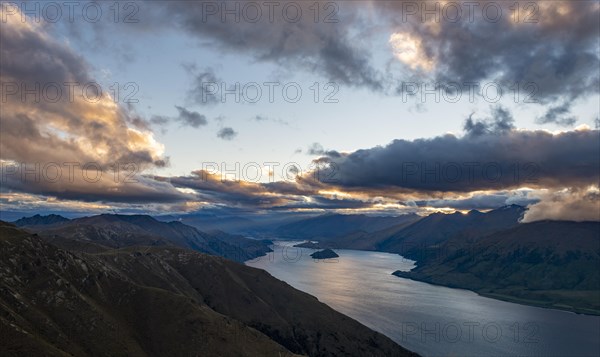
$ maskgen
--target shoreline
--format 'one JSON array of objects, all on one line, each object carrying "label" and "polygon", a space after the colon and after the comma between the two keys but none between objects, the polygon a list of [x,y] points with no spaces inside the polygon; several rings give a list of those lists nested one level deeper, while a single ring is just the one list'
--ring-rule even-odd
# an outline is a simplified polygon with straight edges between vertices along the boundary
[{"label": "shoreline", "polygon": [[600,310],[595,310],[575,307],[568,305],[559,305],[549,302],[546,303],[535,300],[515,297],[508,295],[475,290],[467,287],[450,284],[443,284],[434,282],[424,277],[414,276],[409,276],[410,272],[396,271],[391,274],[398,277],[429,284],[437,286],[441,286],[449,288],[467,290],[475,293],[480,296],[502,301],[523,305],[568,312],[580,315],[593,316],[600,316]]}]

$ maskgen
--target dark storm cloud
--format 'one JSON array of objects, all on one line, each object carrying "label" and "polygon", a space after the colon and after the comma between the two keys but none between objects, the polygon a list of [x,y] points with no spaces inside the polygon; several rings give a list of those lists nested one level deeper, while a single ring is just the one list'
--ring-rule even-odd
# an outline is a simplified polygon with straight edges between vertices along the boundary
[{"label": "dark storm cloud", "polygon": [[510,130],[498,133],[481,133],[459,137],[447,135],[431,139],[405,140],[396,140],[384,147],[361,150],[335,158],[321,158],[322,162],[329,162],[335,169],[337,179],[334,185],[349,189],[379,190],[383,189],[414,190],[424,192],[467,192],[479,190],[495,190],[525,186],[542,188],[580,186],[597,184],[600,179],[600,143],[598,130],[572,131],[554,134],[543,131]]},{"label": "dark storm cloud", "polygon": [[224,140],[233,140],[237,134],[237,133],[233,128],[229,127],[224,127],[217,132],[217,137],[218,137]]}]

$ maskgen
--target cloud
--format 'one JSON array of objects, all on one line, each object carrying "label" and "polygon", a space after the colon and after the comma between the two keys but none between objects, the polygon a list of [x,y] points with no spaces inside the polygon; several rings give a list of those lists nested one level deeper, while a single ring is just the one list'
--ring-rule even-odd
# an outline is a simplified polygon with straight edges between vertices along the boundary
[{"label": "cloud", "polygon": [[[361,150],[335,157],[322,157],[316,161],[331,165],[337,179],[331,185],[353,190],[386,190],[437,192],[469,192],[483,190],[502,190],[511,188],[530,187],[538,188],[586,186],[600,181],[600,145],[598,130],[583,129],[553,134],[545,131],[514,130],[489,133],[485,131],[473,135],[469,132],[461,138],[450,134],[430,139],[404,140],[395,140],[387,146]],[[492,128],[498,125],[495,121]]]},{"label": "cloud", "polygon": [[187,94],[187,97],[190,102],[199,105],[213,105],[221,102],[221,97],[219,96],[221,84],[223,81],[217,77],[213,68],[209,67],[199,70],[195,64],[190,65],[185,65],[184,68],[193,78],[192,87]]},{"label": "cloud", "polygon": [[[116,26],[105,19],[94,26],[94,37],[82,39],[89,42],[97,39],[101,45],[107,45],[115,31],[133,36],[152,35],[163,30],[183,30],[206,49],[228,53],[247,55],[260,62],[270,62],[285,68],[293,67],[321,75],[341,85],[363,87],[377,92],[394,93],[397,82],[414,79],[439,83],[485,83],[495,81],[507,90],[518,87],[519,97],[547,104],[560,99],[576,100],[599,92],[600,74],[597,70],[600,61],[597,46],[600,9],[595,1],[532,1],[520,5],[518,12],[514,11],[514,3],[483,0],[469,3],[426,0],[416,2],[411,0],[345,2],[322,1],[312,2],[278,1],[271,10],[263,3],[258,4],[262,15],[257,21],[249,21],[243,2],[233,4],[227,9],[238,8],[226,14],[224,3],[178,1],[160,2],[135,2],[144,18],[133,26]],[[194,64],[183,66],[195,79],[188,99],[200,105],[217,103],[221,99],[205,91],[199,83],[220,81],[211,68],[198,69]],[[388,59],[405,67],[398,73],[391,70],[380,71],[375,63],[372,43],[385,43],[373,35],[384,33],[389,41]],[[73,35],[78,34],[76,25],[66,23]],[[314,17],[316,6],[320,9],[317,22]],[[297,19],[290,19],[298,10],[302,15]],[[456,7],[461,14],[455,18]]]},{"label": "cloud", "polygon": [[[190,176],[182,176],[166,178],[162,177],[155,177],[156,180],[162,180],[167,181],[175,187],[194,190],[201,200],[218,204],[226,205],[232,207],[240,207],[248,206],[256,208],[261,207],[272,207],[286,204],[289,200],[294,199],[292,195],[286,195],[284,189],[295,194],[299,193],[298,189],[292,184],[279,183],[278,185],[270,188],[268,185],[264,184],[239,180],[226,180],[220,175],[209,172],[205,170],[193,171]],[[272,194],[278,190],[280,190],[279,194]]]},{"label": "cloud", "polygon": [[[161,115],[152,115],[148,121],[150,124],[159,126],[163,127],[170,123],[175,122],[179,122],[182,126],[186,126],[196,128],[207,125],[208,123],[206,116],[199,113],[195,111],[191,111],[183,107],[179,106],[175,106],[178,112],[178,116],[174,117],[167,116]],[[163,128],[163,131],[167,130]]]},{"label": "cloud", "polygon": [[324,155],[330,157],[340,157],[341,155],[340,153],[334,150],[325,150],[321,144],[317,143],[312,143],[308,148],[306,152],[307,155]]},{"label": "cloud", "polygon": [[[149,122],[138,116],[131,107],[119,105],[106,89],[101,88],[94,80],[88,63],[66,44],[55,39],[46,31],[46,27],[29,20],[23,22],[18,14],[5,17],[0,34],[0,63],[0,80],[3,84],[2,113],[0,117],[0,152],[2,195],[17,192],[44,195],[51,199],[77,200],[86,202],[99,201],[124,202],[173,202],[190,199],[189,195],[182,194],[173,187],[143,177],[143,171],[160,168],[168,164],[163,145],[157,142],[148,127]],[[135,180],[128,175],[136,173]]]},{"label": "cloud", "polygon": [[217,137],[218,137],[224,140],[231,140],[237,136],[237,132],[235,131],[230,127],[224,127],[217,132]]},{"label": "cloud", "polygon": [[268,122],[268,121],[276,123],[287,126],[289,125],[289,122],[286,121],[281,119],[273,119],[269,117],[261,115],[256,115],[256,116],[252,118],[254,120],[258,122]]},{"label": "cloud", "polygon": [[486,134],[507,132],[515,128],[514,125],[514,119],[511,113],[506,109],[500,106],[492,108],[492,117],[484,119],[476,120],[473,119],[473,115],[472,113],[465,122],[464,127],[465,132],[469,135],[478,136]]},{"label": "cloud", "polygon": [[205,116],[194,111],[190,111],[185,108],[179,106],[175,106],[179,113],[177,120],[181,122],[183,125],[190,126],[194,128],[198,128],[207,124],[207,120]]},{"label": "cloud", "polygon": [[451,208],[459,210],[472,210],[470,209],[484,210],[493,209],[507,205],[515,204],[523,206],[527,206],[538,202],[539,198],[533,198],[529,197],[530,191],[501,191],[490,193],[482,193],[470,195],[465,198],[457,196],[440,199],[431,199],[415,201],[416,205],[422,207],[445,208]]},{"label": "cloud", "polygon": [[[379,92],[386,92],[391,73],[382,73],[375,68],[367,43],[356,39],[352,34],[358,29],[369,37],[369,30],[376,26],[380,32],[390,31],[390,56],[405,60],[406,70],[396,80],[414,76],[439,83],[485,83],[495,81],[507,90],[518,83],[521,100],[528,99],[547,104],[559,98],[575,99],[599,92],[600,76],[597,70],[600,61],[597,50],[597,34],[600,29],[598,18],[600,11],[596,3],[584,1],[531,1],[533,8],[520,9],[519,17],[510,9],[514,4],[481,0],[471,8],[458,2],[462,14],[458,20],[452,19],[453,9],[448,4],[429,0],[419,2],[401,1],[370,1],[358,3],[337,3],[333,12],[336,22],[314,21],[311,3],[293,2],[294,6],[299,6],[303,14],[296,23],[284,18],[289,13],[277,8],[272,19],[263,15],[258,22],[235,21],[232,16],[223,21],[221,12],[207,17],[201,5],[177,1],[163,3],[166,10],[187,33],[222,50],[248,54],[260,61],[267,61],[288,67],[293,65],[322,75],[340,84],[367,88]],[[438,19],[423,12],[437,8]],[[322,1],[317,6],[326,7],[328,2]],[[494,19],[496,11],[501,11],[501,17]],[[147,9],[164,13],[162,8]]]},{"label": "cloud", "polygon": [[571,104],[570,102],[566,102],[561,105],[550,107],[545,114],[545,115],[536,119],[536,122],[541,124],[554,123],[563,126],[571,126],[576,123],[577,120],[574,116],[570,115]]},{"label": "cloud", "polygon": [[[327,11],[317,23],[314,19],[314,5],[324,9],[329,2],[325,1],[314,3],[288,1],[276,4],[273,12],[260,4],[262,15],[257,21],[235,20],[233,15],[222,18],[223,14],[219,9],[217,15],[207,15],[206,2],[171,1],[159,3],[144,4],[143,13],[168,28],[179,27],[197,39],[205,46],[211,46],[222,51],[247,54],[258,61],[275,63],[288,68],[292,66],[303,68],[308,71],[315,71],[340,84],[365,87],[380,91],[382,87],[381,80],[384,76],[371,66],[369,51],[351,38],[348,34],[358,15],[357,6],[352,4],[341,4],[349,11],[339,10],[340,4],[334,4],[337,9]],[[325,22],[324,18],[328,15],[336,22]],[[302,14],[297,20],[293,19],[296,10]],[[173,15],[167,18],[163,16],[166,12]],[[220,3],[214,3],[219,8]],[[238,15],[243,12],[237,11]]]},{"label": "cloud", "polygon": [[[44,27],[31,21],[21,21],[21,16],[7,16],[0,35],[2,43],[0,55],[0,79],[3,84],[0,151],[1,159],[22,162],[75,161],[84,162],[97,162],[103,165],[116,161],[133,162],[150,167],[163,160],[163,146],[154,140],[153,132],[144,129],[139,117],[127,108],[118,105],[112,97],[96,83],[90,74],[89,65],[67,45],[55,40],[46,33]],[[130,125],[137,122],[137,127]]]},{"label": "cloud", "polygon": [[183,176],[167,178],[155,177],[156,180],[164,180],[169,182],[174,186],[180,189],[193,189],[199,200],[230,208],[234,207],[254,210],[265,209],[274,211],[326,209],[336,210],[353,209],[367,209],[379,200],[360,195],[350,196],[342,193],[320,192],[318,188],[310,185],[306,185],[301,181],[251,182],[240,180],[225,179],[222,175],[204,170],[198,170],[187,176]]},{"label": "cloud", "polygon": [[549,191],[538,194],[539,202],[529,207],[523,218],[522,222],[530,222],[544,220],[594,221],[600,221],[600,191],[598,186],[592,186],[588,188],[570,188],[558,191]]},{"label": "cloud", "polygon": [[318,143],[313,143],[307,150],[307,154],[310,155],[322,155],[326,152],[325,151],[322,145]]},{"label": "cloud", "polygon": [[90,163],[80,163],[72,162],[65,164],[52,162],[32,164],[17,164],[3,162],[0,180],[2,184],[2,195],[11,192],[19,192],[50,197],[54,199],[88,202],[154,203],[170,203],[195,199],[192,195],[180,192],[167,182],[157,181],[142,174],[139,167],[134,164],[127,164],[119,165],[118,171],[111,168],[103,168]]}]

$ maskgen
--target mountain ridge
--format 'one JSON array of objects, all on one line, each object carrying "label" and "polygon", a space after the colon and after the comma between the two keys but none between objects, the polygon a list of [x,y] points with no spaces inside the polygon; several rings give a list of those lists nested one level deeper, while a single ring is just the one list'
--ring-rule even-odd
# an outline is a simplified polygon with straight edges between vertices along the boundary
[{"label": "mountain ridge", "polygon": [[0,349],[2,355],[94,356],[99,355],[182,356],[186,355],[286,356],[301,355],[320,356],[348,355],[399,356],[417,356],[384,336],[335,311],[312,296],[297,290],[261,270],[245,266],[226,259],[176,247],[151,247],[145,251],[133,246],[93,254],[64,250],[50,244],[41,237],[0,221],[0,330],[4,339]]},{"label": "mountain ridge", "polygon": [[268,241],[248,239],[240,236],[232,236],[222,233],[210,234],[176,221],[168,222],[161,222],[148,215],[132,215],[103,214],[72,219],[57,225],[51,225],[25,226],[29,231],[37,233],[64,248],[74,249],[76,244],[82,246],[87,246],[94,251],[120,248],[134,245],[157,246],[166,246],[171,245],[183,248],[191,249],[210,254],[224,256],[230,259],[241,262],[261,256],[271,251]]}]

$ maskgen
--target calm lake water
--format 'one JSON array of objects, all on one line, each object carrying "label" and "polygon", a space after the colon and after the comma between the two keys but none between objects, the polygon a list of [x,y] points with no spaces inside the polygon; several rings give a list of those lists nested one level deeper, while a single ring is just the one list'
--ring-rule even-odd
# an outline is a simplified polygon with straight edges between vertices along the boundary
[{"label": "calm lake water", "polygon": [[401,345],[424,356],[600,356],[600,317],[574,314],[567,312],[520,305],[482,297],[470,291],[442,287],[391,276],[394,270],[411,270],[414,262],[394,254],[349,250],[335,250],[341,257],[330,260],[314,260],[309,256],[315,250],[291,247],[298,242],[277,241],[274,247],[274,253],[245,263],[250,266],[264,269],[277,278],[316,297],[333,308],[388,336]]}]

